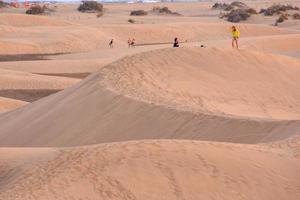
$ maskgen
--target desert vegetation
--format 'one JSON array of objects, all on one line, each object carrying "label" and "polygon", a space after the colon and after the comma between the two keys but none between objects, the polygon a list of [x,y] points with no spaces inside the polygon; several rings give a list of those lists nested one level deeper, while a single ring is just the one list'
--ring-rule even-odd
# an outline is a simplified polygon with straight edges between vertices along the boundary
[{"label": "desert vegetation", "polygon": [[247,19],[252,16],[250,15],[257,14],[255,10],[250,8],[248,9],[236,9],[222,15],[221,18],[226,18],[227,20],[227,21],[236,23],[238,22],[247,20]]},{"label": "desert vegetation", "polygon": [[169,9],[168,7],[164,7],[154,6],[152,10],[152,12],[160,14],[175,15],[181,15],[177,12],[174,12]]},{"label": "desert vegetation", "polygon": [[277,20],[276,19],[275,25],[278,25],[278,23],[281,23],[285,21],[286,20],[288,20],[288,14],[281,14]]},{"label": "desert vegetation", "polygon": [[55,11],[54,9],[47,7],[49,6],[43,5],[44,6],[38,5],[32,5],[27,11],[26,9],[26,14],[37,15],[41,15],[50,14],[50,13]]},{"label": "desert vegetation", "polygon": [[220,18],[224,18],[228,20],[227,21],[236,23],[237,22],[244,21],[246,20],[254,14],[257,14],[256,10],[252,8],[248,7],[248,5],[242,2],[236,1],[233,2],[229,4],[223,3],[215,3],[212,7],[212,9],[217,9],[226,11],[228,12],[222,13],[220,14]]},{"label": "desert vegetation", "polygon": [[293,15],[293,19],[298,20],[300,20],[300,14],[298,13],[294,13]]},{"label": "desert vegetation", "polygon": [[287,20],[288,20],[290,16],[294,19],[300,19],[300,15],[299,13],[295,13],[291,14],[292,13],[288,11],[298,11],[299,9],[298,7],[290,5],[285,5],[275,4],[277,5],[273,5],[265,9],[261,9],[259,13],[264,15],[267,16],[272,16],[279,15],[275,22],[275,26],[276,26],[280,23],[282,23]]},{"label": "desert vegetation", "polygon": [[217,9],[227,11],[231,11],[235,9],[244,8],[248,8],[248,7],[245,3],[237,1],[235,1],[229,4],[225,3],[218,3],[218,2],[213,5],[212,8],[213,9]]},{"label": "desert vegetation", "polygon": [[134,22],[135,24],[135,20],[132,19],[128,19],[128,22],[133,24]]},{"label": "desert vegetation", "polygon": [[40,15],[45,14],[45,7],[38,5],[32,5],[27,11],[26,9],[26,14],[36,15]]},{"label": "desert vegetation", "polygon": [[287,13],[281,13],[277,20],[275,21],[275,25],[276,27],[279,23],[283,23],[285,21],[289,19],[289,17],[293,17],[291,18],[295,20],[300,20],[300,15],[299,13],[295,13],[291,15]]},{"label": "desert vegetation", "polygon": [[281,5],[277,4],[279,5],[273,5],[266,9],[261,9],[260,13],[265,15],[266,16],[280,15],[281,14],[284,12],[292,10],[300,10],[298,9],[300,8],[289,5]]},{"label": "desert vegetation", "polygon": [[103,13],[104,9],[103,10],[103,6],[102,4],[95,1],[83,1],[81,5],[78,7],[78,11],[83,12],[84,12],[95,13],[93,12]]},{"label": "desert vegetation", "polygon": [[133,16],[143,16],[148,15],[148,12],[143,10],[133,10],[135,11],[131,11],[130,15]]},{"label": "desert vegetation", "polygon": [[154,6],[151,11],[148,12],[144,10],[135,10],[131,11],[130,15],[133,16],[143,16],[148,15],[149,12],[153,14],[166,15],[180,15],[179,13],[171,11],[168,7],[164,7]]}]

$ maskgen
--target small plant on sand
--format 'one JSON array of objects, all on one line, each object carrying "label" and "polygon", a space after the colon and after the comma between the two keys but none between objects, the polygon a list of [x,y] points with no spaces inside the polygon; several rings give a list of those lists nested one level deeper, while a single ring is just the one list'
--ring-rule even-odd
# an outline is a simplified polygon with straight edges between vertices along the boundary
[{"label": "small plant on sand", "polygon": [[134,24],[135,22],[136,21],[132,19],[128,19],[128,22]]},{"label": "small plant on sand", "polygon": [[300,14],[298,13],[294,13],[293,15],[293,19],[298,20],[300,20]]},{"label": "small plant on sand", "polygon": [[288,14],[281,14],[277,20],[276,19],[275,26],[276,26],[280,23],[282,23],[286,20],[288,20]]},{"label": "small plant on sand", "polygon": [[78,7],[78,11],[83,12],[87,12],[91,13],[98,12],[103,12],[103,6],[102,4],[95,1],[83,1],[81,5]]},{"label": "small plant on sand", "polygon": [[148,15],[148,12],[147,12],[143,10],[133,10],[135,11],[131,11],[130,15],[133,16],[143,16]]},{"label": "small plant on sand", "polygon": [[45,13],[45,8],[39,5],[35,5],[31,6],[27,11],[26,9],[26,14],[37,15],[41,15]]}]

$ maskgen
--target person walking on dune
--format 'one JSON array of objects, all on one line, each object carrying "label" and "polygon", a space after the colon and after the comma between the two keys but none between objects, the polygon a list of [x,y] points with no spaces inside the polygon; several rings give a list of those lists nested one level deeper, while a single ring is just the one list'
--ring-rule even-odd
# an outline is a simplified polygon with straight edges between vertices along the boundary
[{"label": "person walking on dune", "polygon": [[236,48],[238,49],[239,47],[238,40],[240,36],[240,33],[238,29],[234,26],[232,26],[232,48]]}]

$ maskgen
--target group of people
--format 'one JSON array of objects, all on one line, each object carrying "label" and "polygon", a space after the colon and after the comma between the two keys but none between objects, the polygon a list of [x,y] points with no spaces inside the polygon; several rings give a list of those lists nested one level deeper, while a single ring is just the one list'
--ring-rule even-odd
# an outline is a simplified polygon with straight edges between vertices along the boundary
[{"label": "group of people", "polygon": [[[239,39],[240,35],[240,33],[238,29],[234,26],[231,27],[232,31],[231,29],[232,33],[232,48],[237,48],[238,50],[239,46],[238,39]],[[179,41],[177,37],[174,39],[173,46],[174,48],[179,47]],[[202,44],[201,47],[204,47]]]},{"label": "group of people", "polygon": [[[134,38],[132,39],[129,38],[127,42],[128,42],[128,46],[129,48],[134,47],[135,47],[135,39]],[[109,47],[112,48],[114,47],[114,39],[111,39],[109,43]]]},{"label": "group of people", "polygon": [[134,48],[135,46],[135,39],[134,38],[130,39],[129,37],[128,42],[128,48]]},{"label": "group of people", "polygon": [[[234,26],[231,27],[232,31],[231,29],[232,35],[232,48],[237,48],[238,50],[239,46],[238,39],[239,39],[240,35],[240,33],[238,29]],[[136,47],[135,46],[135,39],[133,38],[129,38],[127,42],[128,44],[128,48]],[[177,37],[174,39],[173,46],[174,48],[179,47],[179,41]],[[113,44],[114,40],[112,38],[111,41],[109,43],[110,48],[113,48]],[[203,47],[203,45],[200,46]]]}]

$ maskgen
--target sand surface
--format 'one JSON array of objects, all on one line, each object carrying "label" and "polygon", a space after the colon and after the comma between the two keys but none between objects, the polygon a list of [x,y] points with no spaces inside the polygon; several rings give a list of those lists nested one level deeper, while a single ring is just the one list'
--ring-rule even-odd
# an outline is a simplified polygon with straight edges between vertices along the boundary
[{"label": "sand surface", "polygon": [[[290,147],[280,148],[270,148],[263,145],[259,146],[190,141],[166,140],[159,141],[138,141],[134,142],[105,144],[94,146],[58,150],[46,149],[1,149],[0,153],[2,162],[0,162],[2,178],[0,184],[0,198],[5,199],[126,199],[196,199],[202,198],[209,199],[254,199],[258,198],[267,199],[296,199],[300,198],[299,189],[299,150]],[[3,168],[3,153],[4,160],[8,160],[10,165]],[[13,170],[17,167],[19,168],[18,173]],[[27,158],[22,163],[22,159]]]},{"label": "sand surface", "polygon": [[4,112],[18,108],[27,104],[27,102],[22,101],[14,99],[4,98],[5,97],[0,97],[0,113],[3,112]]},{"label": "sand surface", "polygon": [[[43,16],[25,15],[25,8],[2,8],[0,16],[0,199],[7,200],[124,200],[192,199],[222,200],[253,199],[300,200],[300,136],[300,20],[289,19],[277,26],[273,25],[278,16],[253,15],[248,20],[235,25],[241,30],[240,50],[232,49],[230,28],[232,24],[219,17],[220,10],[211,10],[212,2],[193,3],[125,4],[105,4],[105,14],[98,19],[95,13],[81,13],[76,10],[78,6],[62,4],[50,5],[55,11]],[[300,7],[300,1],[267,0],[263,1],[245,1],[249,6],[258,10],[277,3],[291,4]],[[161,15],[150,12],[153,6],[167,6],[182,16]],[[140,9],[150,11],[148,16],[129,16],[130,11]],[[136,48],[127,48],[127,38],[136,38]],[[171,48],[174,37],[179,37],[180,48]],[[114,38],[114,48],[108,48],[108,42]],[[136,20],[134,24],[129,23],[128,19]]]}]

